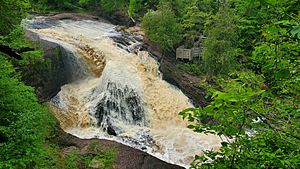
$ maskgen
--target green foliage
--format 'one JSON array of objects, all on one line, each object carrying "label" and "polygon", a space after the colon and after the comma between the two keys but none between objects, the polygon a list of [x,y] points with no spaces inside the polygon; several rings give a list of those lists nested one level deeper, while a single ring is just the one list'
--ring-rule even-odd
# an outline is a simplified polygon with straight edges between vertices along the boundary
[{"label": "green foliage", "polygon": [[19,75],[15,71],[13,67],[1,53],[0,56],[0,92],[0,112],[1,110],[0,119],[0,168],[10,168],[14,167],[19,168],[26,168],[24,167],[40,164],[47,164],[47,149],[43,147],[45,140],[56,125],[55,121],[45,108],[38,103],[32,88],[24,85],[19,79]]},{"label": "green foliage", "polygon": [[110,14],[116,11],[127,11],[127,8],[126,8],[128,4],[128,1],[126,0],[100,0],[100,5],[101,9],[105,12],[104,13],[109,15]]},{"label": "green foliage", "polygon": [[137,16],[137,12],[142,8],[142,2],[138,0],[139,1],[135,0],[129,0],[128,13],[129,17],[134,17],[136,14]]},{"label": "green foliage", "polygon": [[182,64],[179,64],[175,65],[178,66],[176,67],[183,70],[187,72],[197,76],[204,75],[203,73],[204,71],[202,65],[201,65],[197,63],[186,63]]},{"label": "green foliage", "polygon": [[78,5],[84,9],[88,10],[89,11],[93,11],[97,12],[95,11],[99,10],[99,0],[79,0],[78,3]]},{"label": "green foliage", "polygon": [[0,44],[6,45],[10,47],[10,48],[17,49],[21,48],[32,47],[36,49],[34,50],[21,53],[22,59],[23,60],[18,61],[14,61],[14,65],[21,67],[24,66],[31,66],[35,64],[37,62],[39,62],[40,65],[44,60],[43,55],[44,54],[42,50],[38,45],[33,43],[28,40],[24,40],[25,30],[19,26],[16,27],[11,31],[8,35],[4,36],[0,39]]},{"label": "green foliage", "polygon": [[268,0],[253,1],[249,0],[243,1],[245,0],[233,0],[235,8],[233,9],[235,13],[239,18],[239,28],[241,33],[241,37],[239,40],[239,44],[241,48],[245,51],[245,55],[250,55],[256,43],[262,40],[260,36],[263,30],[262,28],[268,25],[279,21],[286,20],[290,20],[291,17],[296,17],[300,8],[299,1],[295,0],[284,0],[280,1]]},{"label": "green foliage", "polygon": [[19,26],[15,26],[15,28],[10,31],[10,33],[5,36],[2,36],[0,39],[0,44],[3,44],[11,47],[12,48],[20,48],[27,47],[26,42],[24,40],[24,36],[25,32],[24,29]]},{"label": "green foliage", "polygon": [[236,21],[234,15],[229,11],[223,11],[216,14],[213,23],[206,28],[205,31],[208,37],[203,43],[204,47],[203,52],[203,60],[205,68],[209,77],[222,74],[225,75],[236,68],[236,57],[239,50],[237,47],[238,35],[238,30],[235,23]]},{"label": "green foliage", "polygon": [[207,151],[203,156],[197,156],[191,168],[286,168],[298,168],[300,164],[299,152],[300,134],[294,131],[299,131],[300,127],[300,123],[297,119],[299,118],[299,101],[292,98],[279,98],[275,97],[270,93],[264,90],[266,87],[263,82],[263,77],[255,75],[253,72],[237,72],[230,74],[230,79],[219,79],[220,86],[221,90],[212,90],[212,101],[209,105],[205,107],[186,109],[179,114],[188,119],[192,124],[188,126],[196,132],[213,133],[226,138],[222,144],[221,150],[217,152]]},{"label": "green foliage", "polygon": [[115,147],[108,147],[104,146],[104,147],[99,145],[99,142],[95,141],[88,146],[88,150],[92,153],[82,158],[81,158],[87,165],[92,164],[90,163],[94,160],[100,162],[101,162],[102,166],[101,168],[106,169],[113,169],[113,167],[112,165],[116,158],[117,151]]},{"label": "green foliage", "polygon": [[[190,128],[198,132],[218,134],[225,139],[220,150],[216,152],[208,151],[202,156],[197,156],[191,168],[300,168],[299,145],[299,113],[300,73],[299,69],[300,37],[299,13],[300,5],[299,0],[226,0],[150,0],[146,1],[124,0],[30,0],[32,8],[37,11],[54,10],[77,10],[82,8],[106,16],[110,16],[116,13],[126,16],[133,17],[138,20],[142,17],[142,26],[149,39],[160,46],[164,52],[170,52],[174,46],[185,44],[189,48],[204,35],[203,65],[193,64],[186,64],[178,65],[179,68],[197,75],[207,74],[210,80],[214,80],[214,86],[205,83],[200,85],[211,92],[207,96],[213,100],[208,106],[184,110],[180,114],[191,122]],[[64,162],[59,162],[56,148],[44,141],[54,127],[54,121],[49,115],[44,107],[38,104],[32,88],[26,86],[20,81],[20,77],[5,55],[0,53],[0,168],[77,168],[79,162],[89,165],[93,160],[100,161],[104,168],[111,168],[115,153],[104,153],[96,152],[80,158],[78,151],[71,154]],[[20,21],[30,9],[30,1],[0,0],[0,44],[8,45],[12,48],[21,48],[30,46],[23,38],[24,31],[19,27]],[[42,58],[43,50],[37,50],[22,53],[22,61],[13,61],[18,70],[25,71],[28,77],[34,77],[34,71],[51,70],[51,62]],[[97,146],[93,146],[94,151],[98,151]]]},{"label": "green foliage", "polygon": [[295,94],[300,93],[300,88],[298,84],[300,83],[300,69],[299,62],[300,46],[298,37],[294,36],[299,33],[297,33],[297,27],[300,23],[292,20],[283,20],[267,26],[263,31],[262,36],[265,39],[256,46],[250,59],[252,66],[258,71],[264,74],[270,86],[279,94]]},{"label": "green foliage", "polygon": [[96,12],[99,13],[104,16],[108,16],[114,13],[114,12],[118,12],[122,13],[127,10],[129,2],[130,1],[124,0],[79,0],[78,3],[81,7],[90,11]]},{"label": "green foliage", "polygon": [[91,165],[100,169],[113,169],[113,162],[115,161],[116,155],[116,151],[114,148],[110,147],[100,147],[97,141],[88,146],[88,150],[90,153],[82,155],[79,151],[78,149],[73,150],[69,153],[67,154],[66,159],[66,169],[75,169],[79,168],[79,164],[83,164],[86,166],[91,166]]},{"label": "green foliage", "polygon": [[173,49],[173,46],[181,41],[181,37],[182,29],[180,24],[179,24],[175,14],[171,7],[171,3],[167,2],[163,2],[159,4],[158,9],[157,11],[150,11],[144,16],[143,20],[142,25],[148,38],[155,43],[159,45],[165,51],[169,51]]},{"label": "green foliage", "polygon": [[80,157],[79,159],[80,152],[77,150],[73,150],[67,155],[66,160],[66,169],[77,169],[78,167],[79,161]]},{"label": "green foliage", "polygon": [[[20,66],[18,68],[25,65],[32,64],[38,60],[42,60],[43,50],[35,50],[33,51],[23,52],[21,61],[12,60],[12,63],[7,60],[8,56],[0,52],[0,125],[0,168],[25,168],[29,167],[46,168],[52,168],[49,166],[56,166],[57,158],[57,149],[52,146],[46,139],[52,137],[54,131],[57,127],[56,120],[50,114],[46,108],[39,104],[32,88],[25,85],[21,82],[19,73],[16,72],[12,64]],[[0,44],[8,46],[15,49],[24,48],[33,45],[24,40],[24,31],[19,25],[21,20],[28,9],[29,5],[28,1],[6,1],[1,4],[5,4],[8,9],[16,9],[11,11],[1,10],[1,21],[5,22],[6,26],[1,26],[2,36],[0,36]],[[9,21],[4,20],[9,18]]]},{"label": "green foliage", "polygon": [[[224,142],[222,147],[219,152],[206,152],[206,157],[202,156],[197,156],[191,168],[244,168],[248,169],[265,168],[290,168],[294,169],[299,168],[299,150],[297,147],[298,142],[294,140],[284,140],[287,139],[286,135],[282,135],[281,133],[273,132],[266,131],[261,133],[256,134],[255,137],[244,136],[239,139],[233,144],[228,144]],[[209,158],[215,161],[211,164],[208,160]],[[235,154],[235,158],[233,161],[232,158]]]},{"label": "green foliage", "polygon": [[183,36],[184,40],[185,38],[185,43],[187,47],[193,46],[194,43],[199,37],[203,32],[205,19],[209,16],[208,15],[206,12],[200,11],[197,5],[197,0],[192,0],[192,1],[188,3],[184,9],[183,15],[182,18]]},{"label": "green foliage", "polygon": [[[221,84],[223,91],[216,91],[212,94],[212,98],[214,101],[210,103],[210,105],[203,108],[197,108],[191,110],[195,110],[195,116],[201,115],[197,117],[198,123],[202,118],[207,119],[213,116],[213,120],[208,123],[198,126],[194,126],[195,131],[208,133],[212,132],[221,135],[235,136],[239,135],[242,131],[237,127],[244,121],[248,111],[246,107],[245,110],[241,107],[246,106],[256,103],[259,95],[264,92],[264,91],[259,88],[263,85],[262,78],[255,76],[255,74],[251,72],[237,72],[231,75],[236,77],[235,78],[226,80],[219,79],[219,83]],[[186,117],[191,115],[188,113],[180,113]],[[227,124],[220,127],[219,124]],[[189,108],[188,110],[183,112],[189,112]]]},{"label": "green foliage", "polygon": [[101,150],[105,153],[99,153],[95,155],[89,155],[83,158],[82,158],[88,165],[91,164],[92,161],[95,160],[102,163],[102,165],[101,169],[113,169],[113,165],[112,165],[115,160],[116,156],[116,151],[113,149],[109,147],[105,147]]},{"label": "green foliage", "polygon": [[0,0],[0,5],[1,3],[0,10],[0,36],[2,35],[6,35],[18,25],[28,11],[30,7],[30,4],[28,0]]},{"label": "green foliage", "polygon": [[[204,22],[204,32],[208,38],[204,41],[203,59],[208,74],[214,82],[215,87],[207,84],[200,85],[211,92],[207,95],[214,100],[208,106],[184,110],[180,114],[192,123],[188,127],[197,132],[212,133],[222,136],[223,140],[222,146],[218,152],[207,151],[204,155],[195,158],[192,168],[300,168],[299,151],[300,136],[298,132],[300,128],[299,115],[299,79],[299,32],[299,1],[291,1],[285,0],[281,1],[267,0],[256,1],[248,0],[230,0],[225,5],[216,0],[216,5],[211,5]],[[240,68],[244,71],[232,71]],[[205,10],[199,8],[201,12]]]},{"label": "green foliage", "polygon": [[149,0],[145,1],[142,1],[143,7],[145,10],[152,9],[153,10],[157,8],[155,7],[159,4],[160,0]]},{"label": "green foliage", "polygon": [[82,9],[79,6],[79,1],[77,0],[30,0],[33,9],[39,12],[54,11],[77,11]]}]

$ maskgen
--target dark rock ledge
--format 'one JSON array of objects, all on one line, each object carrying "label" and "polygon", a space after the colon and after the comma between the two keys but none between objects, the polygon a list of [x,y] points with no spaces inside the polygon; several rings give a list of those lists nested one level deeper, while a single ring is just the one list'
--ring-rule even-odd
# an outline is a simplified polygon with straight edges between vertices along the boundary
[{"label": "dark rock ledge", "polygon": [[[81,157],[91,153],[88,147],[92,145],[97,145],[97,148],[101,150],[107,147],[114,148],[117,153],[115,161],[112,166],[117,169],[182,169],[184,168],[176,165],[169,164],[150,155],[146,153],[136,149],[127,146],[113,141],[98,139],[80,139],[61,130],[60,129],[58,136],[55,140],[60,146],[65,147],[62,149],[67,150],[73,147],[74,148],[79,150]],[[80,167],[85,168],[84,165]]]}]

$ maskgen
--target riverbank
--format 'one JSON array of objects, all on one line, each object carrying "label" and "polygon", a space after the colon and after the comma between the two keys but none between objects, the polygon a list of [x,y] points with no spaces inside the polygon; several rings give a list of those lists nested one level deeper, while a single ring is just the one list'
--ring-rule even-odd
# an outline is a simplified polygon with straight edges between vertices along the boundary
[{"label": "riverbank", "polygon": [[[68,51],[64,51],[64,49],[56,44],[50,43],[46,41],[42,41],[42,45],[45,50],[45,56],[52,60],[53,65],[57,65],[54,68],[55,71],[51,71],[51,76],[58,79],[54,80],[48,76],[41,76],[39,77],[49,82],[45,84],[48,85],[38,86],[40,90],[40,96],[44,96],[44,100],[50,99],[59,92],[61,86],[70,82],[72,80],[64,77],[64,72],[68,70],[62,68],[64,63],[66,62],[65,58],[53,57],[58,54],[54,52],[56,51],[59,53],[68,53]],[[178,166],[169,165],[160,161],[156,161],[159,160],[150,156],[146,158],[145,153],[126,146],[121,146],[120,149],[126,149],[126,151],[132,151],[133,156],[137,158],[135,166],[146,168],[160,168],[157,166],[162,166],[162,168],[166,168],[170,167],[173,168]],[[60,20],[72,20],[76,21],[85,20],[94,20],[98,21],[101,18],[96,18],[92,16],[85,14],[59,14],[57,15],[51,15],[46,18],[48,18],[46,22],[50,22],[49,26],[49,27],[54,24],[50,21],[54,22]],[[75,149],[79,149],[81,151],[85,149],[86,145],[89,145],[97,139],[89,140],[74,138],[75,137],[70,138],[61,133],[60,132],[60,136],[67,139],[58,140],[58,144],[62,143],[66,145],[75,145]],[[116,145],[118,148],[120,144],[115,142],[99,140],[99,145],[103,144]],[[117,159],[117,161],[121,161],[122,166],[127,166],[126,161],[130,160],[125,158],[124,160]],[[27,32],[29,37],[37,37],[31,32]],[[52,91],[47,94],[41,90],[46,89],[43,91]],[[146,162],[145,163],[145,159],[150,160],[151,164]],[[121,39],[126,45],[126,39]],[[52,87],[55,86],[54,88],[50,89],[47,87]],[[176,66],[171,66],[169,67],[176,68]],[[45,26],[44,22],[41,25]],[[180,77],[175,79],[180,80]],[[40,26],[39,24],[34,26]],[[39,79],[38,81],[44,81]],[[151,165],[157,163],[157,165]],[[101,21],[102,22],[108,22],[106,21]],[[55,85],[52,84],[55,83]]]},{"label": "riverbank", "polygon": [[[110,152],[114,153],[111,166],[116,169],[182,169],[182,167],[175,165],[169,164],[150,155],[146,153],[141,151],[119,143],[112,141],[100,139],[81,139],[74,136],[63,131],[62,129],[57,132],[57,137],[54,138],[53,142],[60,147],[60,151],[63,158],[67,158],[71,155],[74,155],[74,152],[77,152],[79,159],[90,156],[102,155],[106,155]],[[78,168],[83,169],[89,168],[89,169],[93,168],[97,168],[102,165],[103,161],[100,160],[102,159],[98,159],[93,161],[90,165],[86,165],[83,160],[77,160]]]},{"label": "riverbank", "polygon": [[[145,35],[141,31],[141,27],[131,27],[127,28],[123,26],[119,26],[117,30],[121,33],[126,35],[122,38],[114,39],[117,43],[121,43],[126,44],[126,36],[131,33],[138,34],[142,36],[144,40],[141,41],[142,44],[141,49],[146,50],[150,53],[153,58],[159,61],[159,69],[163,75],[163,79],[177,87],[187,96],[191,99],[192,103],[197,107],[206,105],[210,102],[204,97],[207,91],[198,85],[201,80],[202,79],[197,76],[192,75],[178,68],[176,65],[178,62],[175,58],[174,54],[170,53],[163,56],[161,50],[155,45],[149,41]],[[53,24],[53,22],[60,20],[70,19],[75,21],[86,20],[98,21],[106,23],[110,23],[110,21],[94,15],[83,13],[62,13],[58,14],[54,13],[52,14],[48,14],[47,16],[49,24]],[[53,85],[53,82],[46,82],[45,86],[41,87],[41,84],[35,84],[41,80],[27,81],[30,85],[36,87],[37,92],[38,96],[42,102],[48,100],[57,94],[61,85],[65,83],[56,80],[57,85]],[[46,44],[41,43],[46,53],[46,57],[48,55],[52,58],[50,55],[54,55],[51,51],[52,48],[58,48],[54,45]],[[27,36],[28,36],[36,40],[36,36],[31,33],[33,32],[27,32]],[[112,23],[118,22],[115,19]],[[51,85],[47,84],[51,83]]]}]

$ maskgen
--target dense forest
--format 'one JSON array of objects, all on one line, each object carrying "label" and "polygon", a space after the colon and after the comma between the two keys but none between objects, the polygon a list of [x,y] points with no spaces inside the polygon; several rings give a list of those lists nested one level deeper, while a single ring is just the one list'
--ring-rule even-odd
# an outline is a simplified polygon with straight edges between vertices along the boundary
[{"label": "dense forest", "polygon": [[161,48],[163,55],[174,55],[175,48],[182,45],[187,47],[202,46],[202,58],[200,62],[178,63],[178,67],[205,80],[198,85],[207,91],[206,97],[211,100],[210,104],[184,110],[178,114],[192,123],[188,127],[199,133],[214,133],[225,139],[219,152],[207,151],[204,155],[195,157],[192,168],[300,168],[300,162],[300,62],[300,0],[294,0],[121,0],[0,0],[0,138],[0,168],[55,168],[65,166],[57,163],[58,159],[56,145],[50,141],[58,127],[55,119],[51,115],[46,106],[38,102],[33,88],[26,85],[21,81],[24,69],[43,62],[43,52],[39,47],[24,39],[24,31],[20,26],[21,20],[32,13],[41,13],[69,11],[76,12],[87,12],[106,18],[113,16],[127,18],[128,25],[140,24],[148,39]]}]

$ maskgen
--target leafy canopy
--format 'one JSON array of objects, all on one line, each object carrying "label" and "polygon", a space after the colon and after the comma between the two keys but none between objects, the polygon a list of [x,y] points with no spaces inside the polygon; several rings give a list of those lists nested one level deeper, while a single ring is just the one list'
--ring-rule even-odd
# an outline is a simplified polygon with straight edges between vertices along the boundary
[{"label": "leafy canopy", "polygon": [[197,156],[192,164],[192,168],[283,168],[298,168],[300,164],[299,146],[300,142],[300,136],[298,132],[300,128],[299,115],[299,101],[291,97],[287,98],[277,98],[272,94],[264,90],[265,86],[262,77],[249,72],[239,72],[231,73],[229,79],[221,79],[218,81],[222,90],[217,90],[212,88],[208,88],[211,92],[213,101],[208,105],[204,107],[186,109],[179,114],[188,119],[191,123],[190,128],[197,132],[210,133],[217,134],[223,138],[222,146],[218,152],[207,151],[201,156]]},{"label": "leafy canopy", "polygon": [[162,1],[159,5],[157,11],[154,11],[150,10],[147,14],[146,13],[143,19],[142,25],[148,38],[155,43],[159,45],[165,51],[169,51],[173,49],[173,46],[181,41],[181,34],[182,30],[181,25],[176,21],[178,21],[174,12],[172,9],[171,3]]}]

